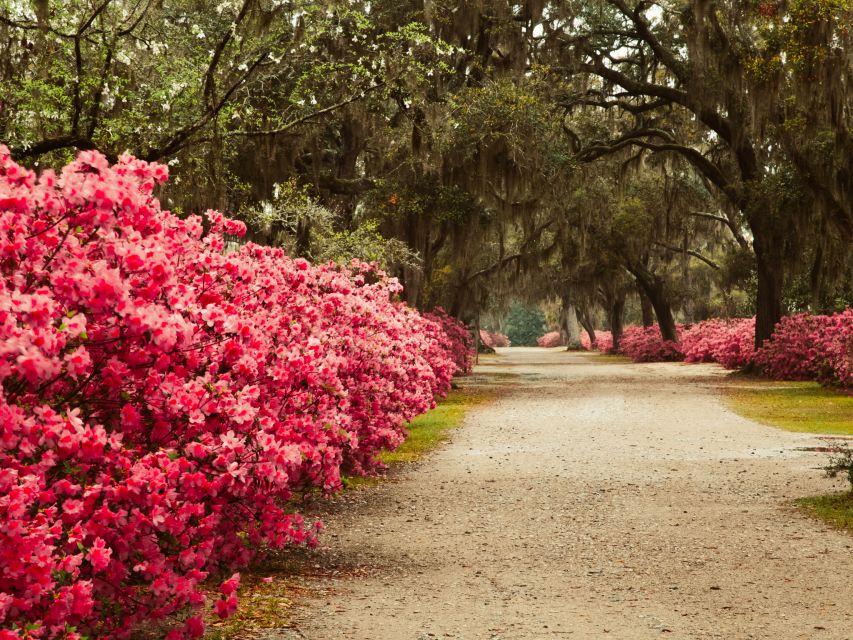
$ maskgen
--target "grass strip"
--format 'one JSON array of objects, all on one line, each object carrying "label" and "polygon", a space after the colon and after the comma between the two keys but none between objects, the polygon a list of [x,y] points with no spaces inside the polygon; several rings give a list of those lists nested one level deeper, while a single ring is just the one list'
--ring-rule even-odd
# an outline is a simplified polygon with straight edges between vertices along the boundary
[{"label": "grass strip", "polygon": [[[760,423],[790,431],[845,436],[853,435],[853,397],[811,382],[770,381],[751,377],[745,378],[737,375],[736,380],[724,388],[725,403],[736,413]],[[836,527],[853,531],[853,492],[801,498],[795,501],[796,506],[809,515]]]},{"label": "grass strip", "polygon": [[724,395],[726,403],[736,413],[757,422],[791,431],[836,435],[853,435],[853,397],[812,382],[789,382],[771,381],[754,378],[746,379],[740,378],[734,383],[726,386]]},{"label": "grass strip", "polygon": [[810,515],[820,519],[835,527],[853,531],[853,493],[843,493],[803,498],[796,500],[796,505]]}]

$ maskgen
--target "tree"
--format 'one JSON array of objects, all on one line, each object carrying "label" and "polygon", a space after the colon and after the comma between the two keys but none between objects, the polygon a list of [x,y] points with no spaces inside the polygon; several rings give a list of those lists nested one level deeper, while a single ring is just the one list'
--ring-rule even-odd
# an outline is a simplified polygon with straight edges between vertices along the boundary
[{"label": "tree", "polygon": [[[569,3],[542,23],[551,52],[556,51],[565,74],[585,73],[595,81],[579,82],[568,103],[629,113],[635,124],[628,130],[586,151],[588,158],[631,147],[679,154],[691,162],[709,184],[724,194],[738,215],[743,215],[751,233],[757,268],[757,344],[769,337],[782,314],[782,297],[787,261],[801,251],[795,241],[808,236],[791,232],[813,225],[817,219],[827,219],[846,237],[850,231],[850,218],[843,204],[843,189],[825,187],[844,172],[843,162],[831,166],[824,157],[821,169],[787,150],[796,144],[781,144],[781,132],[803,114],[802,108],[785,110],[787,92],[767,93],[764,79],[753,73],[755,61],[770,53],[790,88],[805,77],[795,55],[783,56],[781,52],[794,53],[797,46],[810,46],[808,57],[812,65],[837,56],[831,43],[850,37],[843,24],[849,24],[850,10],[842,3],[807,0],[789,3],[787,13],[774,5],[771,13],[752,4],[696,1],[629,2],[625,0],[606,0],[599,3]],[[829,105],[848,98],[838,83],[832,83],[819,100],[826,124],[837,127],[825,153],[843,155],[847,145],[846,122],[832,117]],[[689,137],[669,126],[682,113],[689,113],[702,128]],[[812,212],[808,191],[832,203],[821,211]],[[825,181],[805,181],[802,177],[822,172]],[[776,31],[788,33],[789,38],[769,38]]]}]

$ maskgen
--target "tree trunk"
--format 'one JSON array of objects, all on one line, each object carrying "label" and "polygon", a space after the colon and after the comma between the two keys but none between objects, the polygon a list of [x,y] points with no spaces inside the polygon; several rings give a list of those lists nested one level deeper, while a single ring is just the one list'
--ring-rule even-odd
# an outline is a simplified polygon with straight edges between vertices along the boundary
[{"label": "tree trunk", "polygon": [[663,340],[678,342],[678,336],[676,327],[664,281],[661,277],[652,273],[642,265],[631,265],[627,268],[635,278],[638,284],[648,298],[654,310]]},{"label": "tree trunk", "polygon": [[568,350],[577,349],[580,345],[580,340],[579,327],[577,318],[577,314],[575,306],[571,304],[566,304],[561,311],[560,323],[563,340]]},{"label": "tree trunk", "polygon": [[643,326],[646,328],[653,326],[655,322],[655,319],[653,307],[648,297],[639,285],[637,289],[641,307],[642,321]]},{"label": "tree trunk", "polygon": [[594,327],[587,313],[582,313],[580,309],[576,307],[576,313],[577,319],[580,324],[587,333],[589,338],[591,351],[595,349],[597,341]]},{"label": "tree trunk", "polygon": [[670,304],[663,287],[663,283],[656,283],[659,285],[655,287],[648,293],[651,304],[654,308],[662,338],[667,341],[678,342],[678,336],[675,322],[672,313]]},{"label": "tree trunk", "polygon": [[624,327],[624,317],[625,295],[623,294],[616,297],[610,304],[608,308],[608,317],[613,343],[611,350],[612,353],[618,353],[620,349],[620,343]]},{"label": "tree trunk", "polygon": [[481,348],[480,323],[480,315],[479,310],[475,317],[474,330],[474,340],[475,360],[475,364],[479,364],[479,356]]},{"label": "tree trunk", "polygon": [[297,256],[306,258],[310,257],[311,249],[311,224],[310,220],[301,217],[297,222],[295,245],[295,253]]},{"label": "tree trunk", "polygon": [[783,278],[781,261],[777,262],[770,258],[765,251],[760,250],[756,242],[757,287],[755,347],[759,347],[772,336],[776,326],[783,316],[782,301],[782,282]]}]

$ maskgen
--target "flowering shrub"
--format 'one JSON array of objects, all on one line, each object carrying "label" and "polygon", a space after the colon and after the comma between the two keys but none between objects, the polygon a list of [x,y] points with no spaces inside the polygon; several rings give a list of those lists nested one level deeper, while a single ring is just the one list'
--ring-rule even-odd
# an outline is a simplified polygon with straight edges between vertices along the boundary
[{"label": "flowering shrub", "polygon": [[[637,362],[674,361],[683,359],[687,362],[716,362],[729,369],[746,367],[754,363],[769,377],[787,380],[815,380],[824,384],[853,389],[853,308],[831,315],[800,314],[783,318],[770,339],[757,352],[754,348],[755,318],[712,319],[696,323],[687,328],[679,327],[680,339],[678,343],[663,341],[657,326],[646,328],[631,325],[625,328],[620,344],[620,352]],[[612,341],[609,332],[596,332],[597,349],[606,353],[611,347]],[[589,337],[584,332],[581,337],[582,346],[590,351]]]},{"label": "flowering shrub", "polygon": [[509,347],[510,343],[509,338],[503,333],[481,329],[480,332],[480,337],[481,341],[484,345],[493,349],[499,347]]},{"label": "flowering shrub", "polygon": [[647,327],[631,325],[624,328],[620,343],[620,352],[636,362],[680,361],[684,358],[677,342],[663,340],[658,326]]},{"label": "flowering shrub", "polygon": [[773,336],[755,355],[755,362],[767,375],[779,379],[802,380],[817,380],[825,384],[853,388],[853,309],[849,308],[843,312],[831,315],[814,315],[800,314],[783,318],[777,326]]},{"label": "flowering shrub", "polygon": [[[470,357],[452,352],[465,343],[440,313],[429,319],[398,302],[400,284],[367,264],[312,266],[277,249],[249,244],[225,254],[223,235],[244,233],[244,226],[209,210],[207,234],[198,215],[182,220],[161,209],[152,189],[167,178],[167,168],[125,156],[113,167],[98,153],[84,152],[58,175],[48,171],[39,176],[16,165],[0,146],[0,638],[125,637],[139,621],[185,620],[167,633],[169,640],[203,635],[198,609],[207,603],[202,582],[231,573],[263,549],[315,542],[316,525],[304,521],[290,506],[302,491],[338,489],[342,470],[368,474],[377,468],[376,454],[403,441],[405,421],[430,408]],[[239,573],[222,582],[213,610],[223,618],[234,612]]]},{"label": "flowering shrub", "polygon": [[560,346],[564,346],[564,343],[562,335],[559,331],[551,331],[542,336],[537,339],[538,346],[544,348],[551,348]]},{"label": "flowering shrub", "polygon": [[581,346],[586,350],[597,350],[602,353],[606,353],[612,350],[613,343],[611,331],[600,331],[596,330],[595,333],[596,341],[595,346],[591,345],[588,333],[585,331],[581,332],[581,338],[580,336]]},{"label": "flowering shrub", "polygon": [[744,319],[710,319],[696,323],[681,332],[680,347],[686,362],[717,362],[729,369],[741,368],[750,364],[754,357],[755,317]]},{"label": "flowering shrub", "polygon": [[474,342],[474,337],[466,325],[459,320],[447,314],[443,308],[437,306],[432,312],[423,314],[425,318],[434,322],[437,326],[438,331],[434,337],[451,356],[455,361],[457,375],[466,375],[472,371],[475,359]]}]

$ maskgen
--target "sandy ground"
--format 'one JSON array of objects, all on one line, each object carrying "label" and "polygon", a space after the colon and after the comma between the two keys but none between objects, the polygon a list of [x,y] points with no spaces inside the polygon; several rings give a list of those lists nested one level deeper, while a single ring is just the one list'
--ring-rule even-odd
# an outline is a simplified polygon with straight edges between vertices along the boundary
[{"label": "sandy ground", "polygon": [[304,579],[314,595],[297,607],[293,629],[270,632],[266,639],[350,640],[399,639],[702,638],[853,639],[853,537],[806,518],[788,506],[795,497],[827,492],[834,487],[818,470],[826,456],[798,449],[819,443],[814,436],[784,432],[747,421],[726,409],[718,397],[722,371],[711,365],[654,364],[638,365],[605,362],[593,355],[531,349],[509,349],[478,367],[478,375],[496,378],[509,372],[517,377],[498,399],[473,410],[449,443],[382,486],[344,495],[325,517],[327,529],[321,550],[309,559],[317,575]]}]

